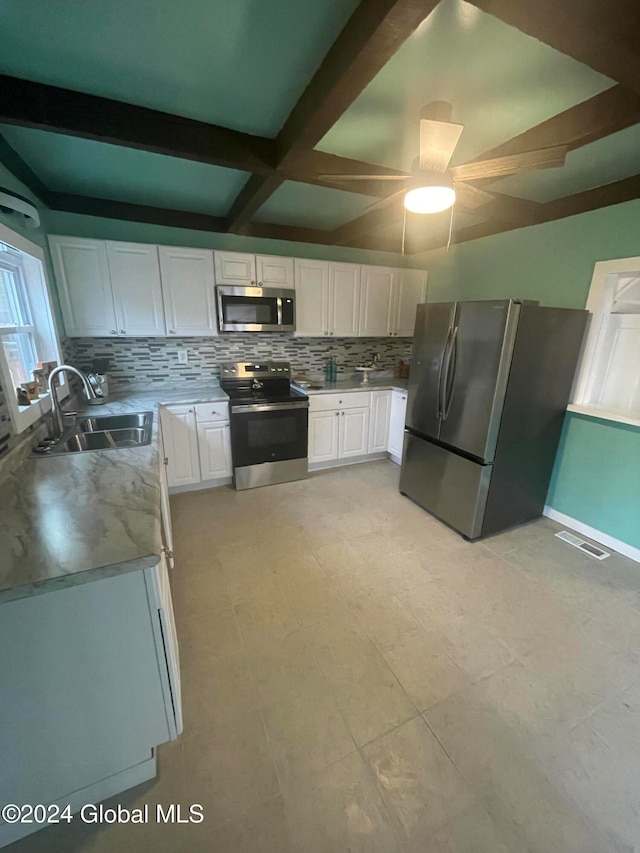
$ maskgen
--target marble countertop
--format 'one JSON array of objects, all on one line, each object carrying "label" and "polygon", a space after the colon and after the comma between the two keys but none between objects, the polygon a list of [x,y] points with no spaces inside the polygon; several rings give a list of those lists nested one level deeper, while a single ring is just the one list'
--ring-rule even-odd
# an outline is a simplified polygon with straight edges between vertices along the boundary
[{"label": "marble countertop", "polygon": [[368,383],[364,384],[360,376],[352,377],[342,377],[334,382],[328,382],[321,378],[314,379],[310,377],[311,384],[323,386],[319,388],[303,388],[292,380],[292,384],[299,390],[309,395],[335,393],[353,391],[397,390],[406,391],[408,387],[408,379],[399,379],[392,376],[379,377],[373,378],[370,374]]},{"label": "marble countertop", "polygon": [[115,393],[102,407],[87,406],[79,412],[95,414],[154,411],[152,442],[144,447],[68,454],[43,458],[26,458],[0,484],[0,603],[156,565],[161,553],[159,406],[221,401],[228,398],[216,382],[208,384]]}]

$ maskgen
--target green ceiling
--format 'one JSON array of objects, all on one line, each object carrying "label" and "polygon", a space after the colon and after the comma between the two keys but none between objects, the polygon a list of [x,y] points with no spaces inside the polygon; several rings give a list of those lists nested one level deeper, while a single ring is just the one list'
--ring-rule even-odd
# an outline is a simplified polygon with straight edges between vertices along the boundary
[{"label": "green ceiling", "polygon": [[443,0],[430,16],[396,53],[317,146],[327,152],[377,163],[399,169],[409,169],[418,152],[419,116],[421,107],[432,101],[445,100],[453,104],[453,120],[466,125],[452,162],[464,162],[613,85],[612,81],[460,0]]},{"label": "green ceiling", "polygon": [[0,72],[121,100],[262,135],[275,135],[357,4],[357,0],[150,0],[0,0]]},{"label": "green ceiling", "polygon": [[[134,103],[274,137],[359,0],[135,0],[0,0],[0,72]],[[317,146],[324,151],[405,170],[417,154],[419,108],[433,100],[449,100],[454,106],[453,118],[466,126],[452,162],[462,163],[612,86],[612,81],[460,0],[444,0],[396,53]],[[8,142],[51,190],[217,215],[225,215],[248,177],[247,173],[51,133],[14,127],[0,127]],[[495,190],[544,201],[640,173],[640,125],[571,152],[563,168],[512,177],[493,183]],[[259,221],[331,229],[361,214],[374,197],[287,181],[264,204],[254,218]],[[448,217],[422,218],[416,227],[424,237],[447,235]],[[458,228],[478,220],[456,214]],[[388,232],[396,239],[401,221]]]},{"label": "green ceiling", "polygon": [[147,205],[218,215],[224,215],[248,177],[246,173],[142,151],[36,130],[0,125],[0,131],[50,189]]},{"label": "green ceiling", "polygon": [[286,224],[294,223],[299,226],[332,229],[360,215],[366,207],[374,203],[376,199],[368,196],[290,181],[285,181],[281,186],[267,201],[254,218],[258,221],[265,221]]}]

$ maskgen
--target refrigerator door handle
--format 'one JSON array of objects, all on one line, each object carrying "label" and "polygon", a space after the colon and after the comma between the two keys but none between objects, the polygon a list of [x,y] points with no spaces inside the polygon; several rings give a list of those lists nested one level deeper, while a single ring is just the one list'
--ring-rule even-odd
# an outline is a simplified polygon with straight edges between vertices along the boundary
[{"label": "refrigerator door handle", "polygon": [[443,380],[446,374],[446,370],[443,370],[445,362],[447,361],[448,349],[453,327],[449,325],[446,337],[439,369],[438,375],[436,399],[436,414],[439,420],[443,418]]},{"label": "refrigerator door handle", "polygon": [[451,409],[453,395],[453,389],[457,364],[458,348],[457,340],[458,336],[458,326],[456,325],[452,331],[446,368],[444,372],[443,388],[444,404],[444,408],[442,414],[442,418],[445,422],[448,417]]}]

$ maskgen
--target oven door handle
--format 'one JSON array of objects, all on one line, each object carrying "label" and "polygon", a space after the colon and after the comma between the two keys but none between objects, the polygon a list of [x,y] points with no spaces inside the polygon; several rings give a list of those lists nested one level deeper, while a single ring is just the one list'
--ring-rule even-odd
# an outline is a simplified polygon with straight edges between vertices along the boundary
[{"label": "oven door handle", "polygon": [[231,406],[231,413],[235,414],[255,412],[262,412],[277,411],[299,409],[308,409],[309,405],[308,401],[302,401],[300,402],[273,404],[266,403],[258,404],[254,404]]}]

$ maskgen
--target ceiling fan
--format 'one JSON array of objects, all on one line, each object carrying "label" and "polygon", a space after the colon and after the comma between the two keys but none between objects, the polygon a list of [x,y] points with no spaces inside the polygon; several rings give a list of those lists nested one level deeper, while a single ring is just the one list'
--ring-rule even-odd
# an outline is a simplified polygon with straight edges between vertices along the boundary
[{"label": "ceiling fan", "polygon": [[435,101],[425,106],[421,112],[419,157],[415,160],[411,172],[388,174],[323,174],[318,177],[335,182],[373,180],[405,182],[403,188],[371,205],[364,212],[391,205],[402,195],[405,210],[415,213],[435,213],[449,209],[458,199],[464,209],[472,210],[494,200],[496,195],[467,183],[489,178],[498,178],[520,172],[558,167],[564,165],[567,149],[565,145],[556,146],[449,167],[449,163],[464,128],[462,124],[451,122],[452,105],[445,101]]}]

